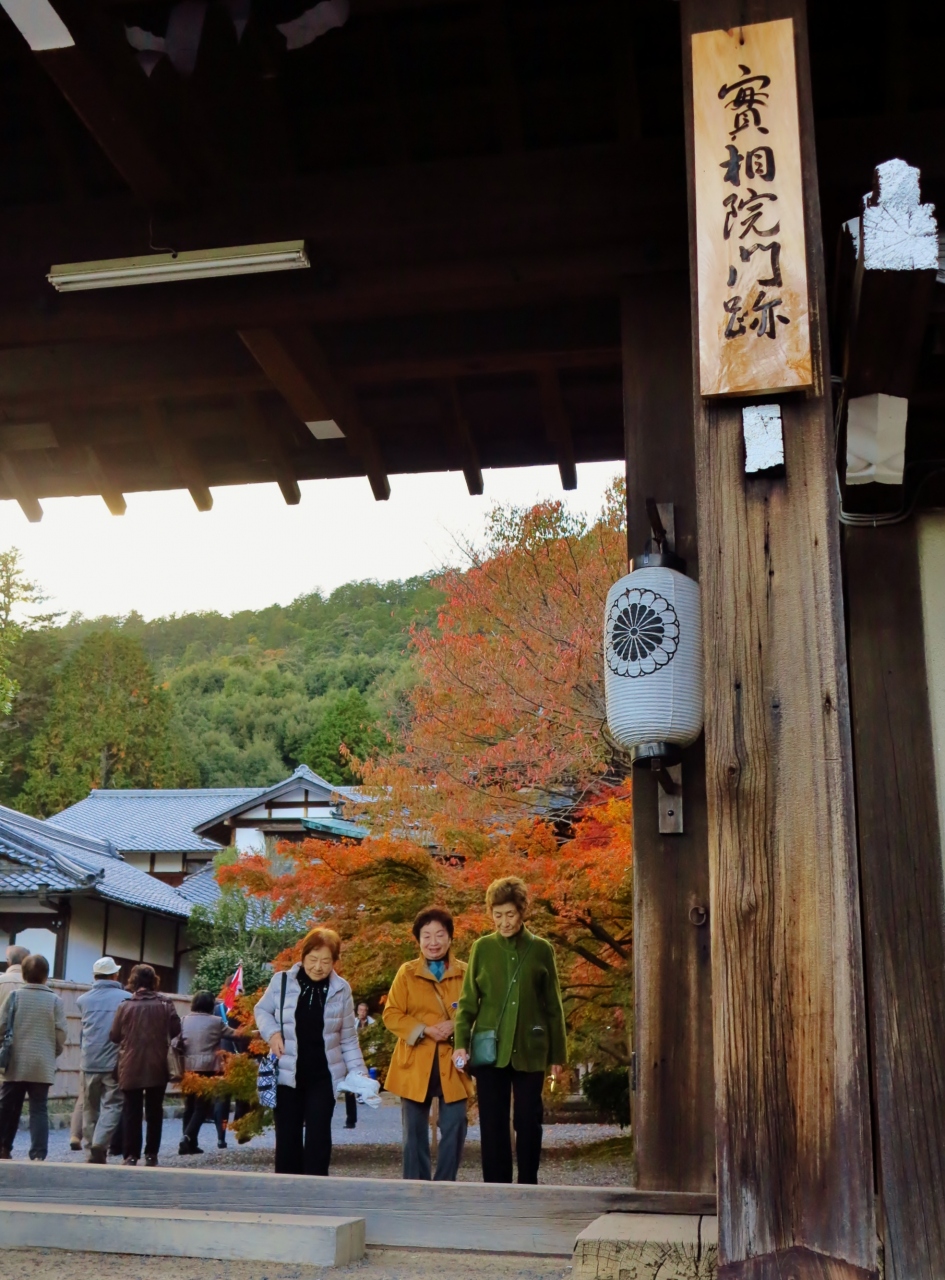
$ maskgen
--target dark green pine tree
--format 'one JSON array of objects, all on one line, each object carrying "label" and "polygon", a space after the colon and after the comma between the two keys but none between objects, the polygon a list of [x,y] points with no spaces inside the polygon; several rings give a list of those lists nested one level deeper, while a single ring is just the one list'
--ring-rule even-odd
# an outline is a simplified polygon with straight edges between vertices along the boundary
[{"label": "dark green pine tree", "polygon": [[64,663],[56,678],[46,718],[31,747],[26,783],[19,799],[20,807],[43,817],[55,813],[85,797],[91,788],[147,788],[195,784],[197,772],[186,756],[174,724],[172,702],[167,689],[157,683],[139,640],[111,630],[88,634]]}]

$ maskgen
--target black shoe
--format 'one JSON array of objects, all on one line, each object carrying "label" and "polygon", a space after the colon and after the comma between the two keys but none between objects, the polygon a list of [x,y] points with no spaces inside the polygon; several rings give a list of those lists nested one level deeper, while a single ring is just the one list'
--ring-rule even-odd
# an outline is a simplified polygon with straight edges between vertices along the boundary
[{"label": "black shoe", "polygon": [[0,1148],[0,1160],[11,1160],[13,1159],[11,1150],[7,1148]]},{"label": "black shoe", "polygon": [[145,1154],[145,1165],[148,1167],[158,1167],[158,1159],[157,1155]]},{"label": "black shoe", "polygon": [[90,1150],[86,1161],[91,1164],[101,1164],[103,1165],[107,1163],[107,1153],[105,1148],[93,1146]]},{"label": "black shoe", "polygon": [[344,1127],[346,1129],[352,1130],[356,1128],[357,1121],[346,1121]]},{"label": "black shoe", "polygon": [[71,1139],[70,1142],[70,1150],[75,1151],[80,1151],[82,1147],[81,1140]]},{"label": "black shoe", "polygon": [[227,1149],[228,1145],[225,1138],[218,1140],[217,1145],[218,1149]]},{"label": "black shoe", "polygon": [[34,1155],[31,1153],[29,1157],[31,1161],[45,1161],[47,1155]]},{"label": "black shoe", "polygon": [[127,1156],[123,1158],[123,1166],[136,1166],[138,1163],[138,1158],[131,1156]]}]

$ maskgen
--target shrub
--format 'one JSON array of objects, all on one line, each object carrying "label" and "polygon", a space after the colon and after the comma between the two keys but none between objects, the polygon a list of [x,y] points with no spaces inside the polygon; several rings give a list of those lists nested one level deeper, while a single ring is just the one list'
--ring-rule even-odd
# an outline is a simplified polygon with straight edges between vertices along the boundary
[{"label": "shrub", "polygon": [[194,978],[190,988],[192,992],[206,990],[217,996],[233,975],[242,960],[244,969],[243,984],[245,992],[251,993],[268,984],[271,976],[271,968],[256,958],[245,958],[236,948],[215,946],[203,950],[197,963]]},{"label": "shrub", "polygon": [[581,1082],[581,1091],[586,1100],[591,1104],[600,1115],[623,1128],[630,1126],[630,1081],[629,1072],[626,1067],[595,1067],[584,1076]]}]

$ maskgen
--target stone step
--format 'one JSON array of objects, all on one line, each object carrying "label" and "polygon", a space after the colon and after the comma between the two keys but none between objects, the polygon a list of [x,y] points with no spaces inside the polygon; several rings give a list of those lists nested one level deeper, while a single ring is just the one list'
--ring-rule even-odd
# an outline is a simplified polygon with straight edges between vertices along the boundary
[{"label": "stone step", "polygon": [[0,1249],[27,1247],[110,1253],[294,1263],[321,1266],[343,1266],[362,1259],[365,1252],[365,1219],[318,1215],[147,1208],[81,1204],[73,1203],[34,1203],[0,1200]]},{"label": "stone step", "polygon": [[614,1212],[600,1216],[577,1236],[572,1262],[571,1280],[718,1280],[717,1218],[713,1215],[659,1214]]}]

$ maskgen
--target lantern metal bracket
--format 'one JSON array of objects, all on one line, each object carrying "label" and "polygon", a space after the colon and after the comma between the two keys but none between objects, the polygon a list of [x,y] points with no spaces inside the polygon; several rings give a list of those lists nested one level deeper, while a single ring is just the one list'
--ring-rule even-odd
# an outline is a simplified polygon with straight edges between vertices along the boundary
[{"label": "lantern metal bracket", "polygon": [[657,772],[658,792],[658,817],[660,834],[684,834],[683,809],[682,764],[663,765]]}]

